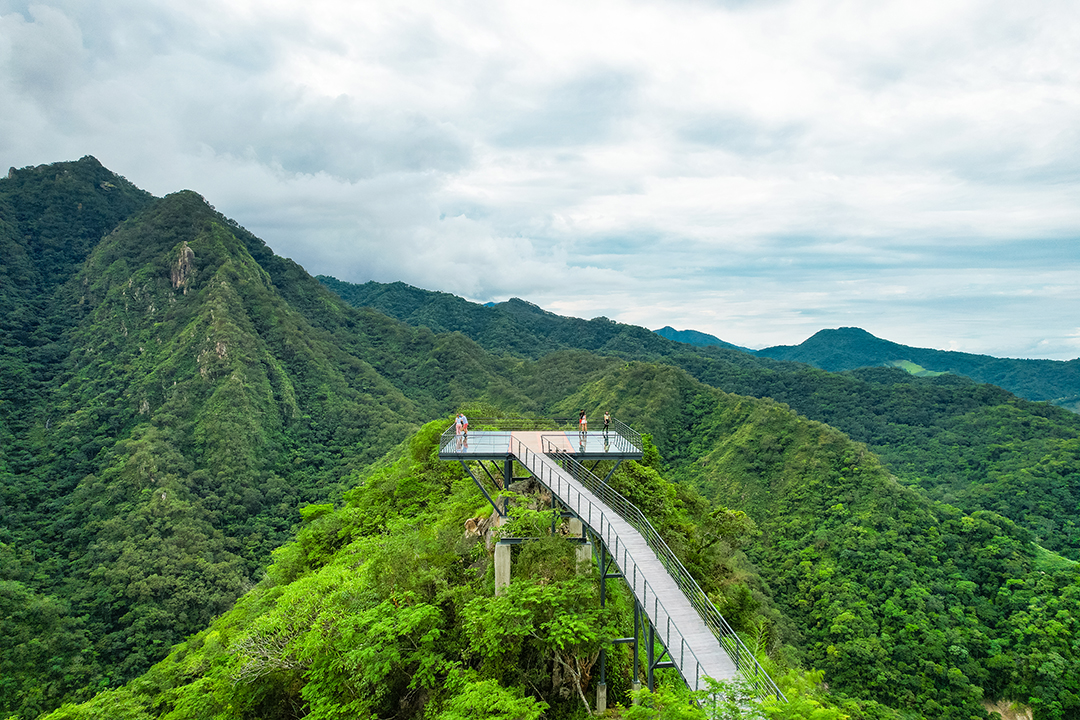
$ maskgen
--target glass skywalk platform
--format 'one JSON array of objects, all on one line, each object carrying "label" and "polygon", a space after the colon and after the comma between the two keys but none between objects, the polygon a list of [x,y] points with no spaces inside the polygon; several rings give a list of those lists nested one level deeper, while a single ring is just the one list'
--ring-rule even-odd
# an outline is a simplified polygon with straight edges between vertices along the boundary
[{"label": "glass skywalk platform", "polygon": [[572,455],[579,460],[628,459],[641,459],[643,455],[642,449],[635,446],[614,432],[590,431],[584,434],[573,431],[482,431],[471,431],[460,438],[453,435],[440,446],[439,458],[446,460],[498,460],[512,454],[511,448],[515,437],[521,439],[539,437],[547,452],[557,452]]}]

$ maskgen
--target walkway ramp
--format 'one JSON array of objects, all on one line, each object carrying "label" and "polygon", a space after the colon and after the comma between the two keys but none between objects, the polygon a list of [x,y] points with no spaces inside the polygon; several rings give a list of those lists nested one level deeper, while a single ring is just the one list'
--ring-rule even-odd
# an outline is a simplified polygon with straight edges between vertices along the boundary
[{"label": "walkway ramp", "polygon": [[560,467],[556,459],[544,451],[553,448],[545,432],[513,432],[510,448],[516,459],[547,487],[597,535],[602,539],[668,653],[669,658],[692,689],[706,689],[705,676],[720,680],[731,680],[739,676],[738,668],[669,572],[670,560],[661,558],[650,546],[645,536],[589,488],[571,472]]}]

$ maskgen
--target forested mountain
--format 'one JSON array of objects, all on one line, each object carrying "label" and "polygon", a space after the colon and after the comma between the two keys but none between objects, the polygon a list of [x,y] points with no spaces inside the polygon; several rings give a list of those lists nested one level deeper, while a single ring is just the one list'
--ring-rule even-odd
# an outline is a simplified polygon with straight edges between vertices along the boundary
[{"label": "forested mountain", "polygon": [[[353,718],[583,718],[582,692],[595,690],[594,653],[605,639],[626,633],[631,612],[619,595],[601,612],[590,576],[577,574],[566,545],[556,538],[519,551],[510,599],[493,598],[489,548],[462,534],[463,519],[485,515],[484,500],[460,468],[434,458],[434,439],[456,409],[496,414],[566,415],[579,408],[606,409],[653,436],[645,461],[622,466],[611,482],[638,503],[793,699],[769,717],[984,717],[984,700],[1030,703],[1039,718],[1068,718],[1080,709],[1080,655],[1071,642],[1080,594],[1075,562],[1080,542],[1074,526],[1080,417],[954,376],[921,379],[887,368],[836,374],[722,348],[693,348],[608,319],[563,319],[519,300],[488,308],[402,285],[361,287],[409,324],[378,310],[352,307],[189,190],[154,199],[86,157],[77,162],[16,170],[0,181],[0,241],[12,254],[0,277],[5,313],[0,440],[0,714],[31,718],[69,701],[59,718]],[[541,502],[518,497],[520,535],[538,535],[551,523]],[[613,651],[608,677],[613,701],[627,702],[629,659]],[[78,220],[91,207],[96,224]]]},{"label": "forested mountain", "polygon": [[[1077,521],[1080,495],[1080,417],[1063,409],[1023,400],[993,385],[981,385],[953,374],[920,378],[896,368],[869,368],[833,374],[788,361],[778,361],[720,347],[695,347],[662,338],[644,328],[615,323],[603,318],[588,321],[558,316],[518,300],[487,307],[444,293],[429,292],[400,283],[352,285],[322,277],[321,281],[355,303],[367,302],[408,322],[462,332],[493,351],[500,351],[499,337],[521,337],[532,353],[573,346],[631,359],[661,362],[680,367],[698,380],[731,393],[775,399],[807,417],[835,426],[878,453],[897,477],[969,512],[990,508],[1024,527],[1048,548],[1080,560],[1080,526]],[[656,438],[671,462],[693,461],[700,449],[692,447],[691,427],[699,410],[689,408],[685,417],[674,418]]]},{"label": "forested mountain", "polygon": [[[11,171],[0,184],[0,366],[4,395],[0,403],[0,441],[25,430],[35,420],[28,414],[39,405],[52,374],[67,352],[61,342],[64,331],[71,325],[69,316],[52,313],[51,299],[58,286],[69,280],[96,244],[124,218],[151,202],[151,196],[102,167],[96,160],[88,156],[79,161]],[[13,451],[12,442],[0,442],[0,469]]]},{"label": "forested mountain", "polygon": [[725,347],[748,352],[754,352],[750,350],[721,340],[713,335],[694,330],[676,330],[670,326],[666,326],[655,331],[658,335],[674,341],[702,347],[709,346]]},{"label": "forested mountain", "polygon": [[1068,361],[999,358],[983,355],[906,346],[878,338],[862,329],[847,327],[820,331],[799,345],[769,347],[756,352],[759,356],[806,363],[825,370],[836,372],[864,367],[912,364],[930,372],[947,372],[968,377],[979,382],[995,384],[1029,400],[1046,401],[1080,412],[1080,358]]},{"label": "forested mountain", "polygon": [[556,315],[518,298],[491,305],[473,303],[451,294],[424,290],[399,282],[385,284],[372,281],[361,285],[343,282],[327,276],[317,276],[320,281],[355,307],[370,307],[411,325],[427,327],[435,332],[460,332],[492,352],[530,358],[537,358],[559,349],[578,349],[614,355],[624,354],[636,357],[660,357],[679,350],[679,345],[670,342],[642,327],[617,323],[603,317],[587,320]]},{"label": "forested mountain", "polygon": [[[617,469],[611,484],[643,508],[711,597],[779,679],[792,702],[767,708],[771,718],[985,718],[984,701],[1019,698],[1032,704],[1038,718],[1070,717],[1077,709],[1080,659],[1071,641],[1080,612],[1080,571],[1041,553],[1022,530],[990,511],[967,516],[898,485],[871,454],[829,427],[799,417],[774,402],[731,395],[703,386],[672,367],[635,362],[602,370],[554,409],[611,404],[623,418],[661,406],[710,408],[693,428],[707,454],[674,472],[683,482],[665,480],[657,453]],[[604,637],[626,636],[633,612],[615,584],[606,610],[599,607],[595,578],[574,573],[572,546],[559,537],[520,547],[509,595],[494,598],[490,547],[461,530],[464,519],[491,512],[458,465],[437,461],[435,441],[450,417],[434,422],[372,470],[360,475],[341,508],[309,506],[297,540],[278,551],[268,575],[231,610],[134,683],[50,715],[50,720],[182,718],[400,717],[580,718],[595,689],[595,652]],[[510,535],[538,535],[550,524],[546,500],[519,496]],[[625,703],[631,663],[624,646],[609,648],[609,698]],[[821,667],[832,692],[826,692],[801,665]],[[553,671],[560,659],[579,668],[578,675]],[[733,500],[746,509],[746,515],[717,503]]]},{"label": "forested mountain", "polygon": [[[464,400],[521,398],[501,376],[503,365],[460,336],[437,337],[374,312],[352,310],[291,262],[274,256],[261,241],[221,216],[190,190],[154,200],[86,158],[77,163],[15,171],[0,183],[5,247],[23,248],[9,274],[21,282],[8,284],[3,382],[4,433],[0,497],[4,616],[21,619],[3,624],[1,701],[3,708],[44,709],[70,692],[137,676],[182,638],[201,628],[258,579],[271,551],[289,537],[301,505],[333,496],[352,469],[367,465],[401,441],[426,418],[446,412]],[[91,208],[96,224],[81,228],[76,218]]]}]

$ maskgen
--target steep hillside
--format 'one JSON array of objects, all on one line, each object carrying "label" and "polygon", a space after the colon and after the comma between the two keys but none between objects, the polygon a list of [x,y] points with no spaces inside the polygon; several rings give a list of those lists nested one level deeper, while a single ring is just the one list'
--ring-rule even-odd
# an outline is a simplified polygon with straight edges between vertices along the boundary
[{"label": "steep hillside", "polygon": [[[279,550],[265,579],[210,628],[182,644],[142,678],[124,688],[102,694],[86,705],[64,707],[49,718],[185,718],[396,717],[406,719],[429,717],[581,718],[596,693],[596,651],[605,640],[632,632],[633,612],[622,589],[612,582],[606,607],[600,607],[596,575],[574,566],[574,546],[559,534],[520,546],[515,552],[512,584],[507,595],[495,598],[490,543],[462,530],[463,521],[491,510],[458,464],[437,461],[436,440],[450,419],[430,424],[371,473],[363,474],[341,508],[309,506],[297,541]],[[688,546],[701,547],[712,533],[730,537],[696,497],[667,483],[651,468],[633,462],[619,471],[618,480],[628,490],[653,499],[654,518],[666,534],[677,527]],[[536,536],[551,524],[550,512],[538,497],[515,495],[515,520],[500,533]],[[608,647],[607,679],[610,699],[628,705],[632,666],[626,647]],[[713,542],[707,554],[718,575],[731,575],[739,563],[726,544]]]},{"label": "steep hillside", "polygon": [[[514,407],[530,404],[511,384],[506,365],[461,336],[440,336],[403,325],[376,312],[351,309],[292,262],[276,257],[258,240],[218,214],[194,192],[184,191],[149,203],[109,231],[64,281],[50,275],[54,291],[34,322],[50,331],[49,362],[27,362],[26,383],[4,382],[4,402],[15,421],[5,425],[0,478],[0,582],[4,582],[5,642],[0,654],[0,707],[30,716],[79,690],[139,675],[177,641],[203,627],[257,580],[271,550],[289,538],[301,505],[333,497],[351,470],[371,463],[431,416],[444,413],[466,401],[495,401]],[[55,183],[56,206],[77,214],[84,186],[67,187],[67,174],[32,169]],[[8,206],[20,212],[45,190],[9,186],[10,179],[0,181]],[[33,358],[37,348],[11,335],[14,358]],[[43,632],[56,641],[45,646],[36,640]]]},{"label": "steep hillside", "polygon": [[1029,400],[1046,401],[1075,410],[1080,409],[1080,359],[1068,361],[1012,359],[958,352],[911,347],[884,340],[858,328],[841,328],[820,331],[799,345],[770,347],[757,351],[758,355],[775,359],[806,363],[822,369],[835,372],[873,366],[884,366],[907,361],[933,372],[947,372],[965,376],[979,382],[995,384]]},{"label": "steep hillside", "polygon": [[[57,287],[68,280],[96,244],[123,219],[152,203],[153,197],[101,166],[96,159],[88,156],[78,161],[12,170],[0,182],[0,364],[0,440],[24,431],[33,420],[33,411],[41,402],[49,381],[67,351],[61,337],[72,321],[66,314],[54,312],[53,301]],[[0,442],[0,468],[11,451],[11,441]]]},{"label": "steep hillside", "polygon": [[711,497],[725,502],[735,498],[762,530],[762,539],[749,550],[778,601],[803,631],[808,662],[823,669],[833,686],[864,694],[894,707],[916,708],[926,717],[972,717],[980,700],[1017,699],[1033,705],[1037,717],[1070,717],[1080,709],[1080,658],[1071,642],[1080,609],[1080,573],[1073,564],[1042,566],[1031,535],[996,513],[981,510],[966,516],[951,506],[934,505],[897,485],[873,456],[829,430],[795,418],[782,409],[736,401],[710,414],[697,426],[703,453],[682,475]]},{"label": "steep hillside", "polygon": [[[772,709],[769,717],[873,717],[982,718],[984,699],[1030,702],[1038,719],[1070,717],[1078,707],[1080,657],[1070,640],[1080,613],[1080,572],[1040,565],[1040,551],[1025,533],[992,512],[966,516],[947,506],[935,506],[894,482],[872,455],[831,428],[800,418],[774,402],[725,395],[665,366],[634,364],[604,374],[565,402],[569,406],[625,403],[619,413],[663,407],[706,409],[693,428],[702,460],[680,472],[681,484],[667,483],[651,461],[623,464],[611,481],[646,512],[702,585],[783,682],[793,707]],[[435,441],[446,420],[432,424],[375,470],[359,476],[343,507],[310,506],[297,541],[279,550],[267,576],[232,609],[137,681],[51,715],[49,720],[82,720],[106,713],[115,718],[376,717],[536,717],[579,718],[595,690],[594,652],[603,639],[627,634],[632,613],[617,585],[605,612],[597,607],[595,577],[575,575],[559,538],[521,547],[509,596],[494,599],[490,547],[461,530],[465,518],[487,514],[482,497],[456,464],[436,461]],[[609,697],[625,703],[631,665],[624,646],[609,649]],[[549,525],[549,516],[525,509],[507,533],[536,536]],[[824,669],[829,695],[804,682],[798,665]],[[703,502],[691,485],[711,494],[714,504]],[[578,675],[554,671],[559,658]],[[759,563],[749,566],[740,547]]]}]

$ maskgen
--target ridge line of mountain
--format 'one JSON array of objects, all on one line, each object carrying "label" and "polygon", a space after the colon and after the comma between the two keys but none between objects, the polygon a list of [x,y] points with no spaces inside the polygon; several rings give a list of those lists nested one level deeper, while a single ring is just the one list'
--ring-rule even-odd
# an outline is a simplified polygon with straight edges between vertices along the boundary
[{"label": "ridge line of mountain", "polygon": [[[915,376],[926,377],[947,373],[999,386],[1027,400],[1050,402],[1080,413],[1080,358],[1068,361],[1000,358],[984,355],[910,347],[878,338],[859,328],[822,329],[801,344],[750,350],[693,330],[678,331],[668,326],[652,332],[638,326],[613,322],[603,317],[590,320],[555,314],[517,297],[498,303],[478,304],[447,292],[425,290],[402,282],[353,284],[320,274],[317,279],[355,306],[369,306],[412,325],[425,325],[435,332],[458,331],[486,346],[508,349],[529,358],[557,348],[573,347],[619,353],[618,346],[607,346],[616,333],[633,338],[645,351],[665,356],[675,352],[671,346],[657,345],[643,334],[649,333],[703,352],[720,354],[732,361],[735,352],[743,356],[741,362],[767,365],[768,360],[805,364],[835,373],[873,367],[896,367]],[[608,337],[603,344],[590,346],[575,344],[575,338],[583,337],[585,326]],[[514,324],[518,337],[512,337],[506,330],[505,323]]]}]

